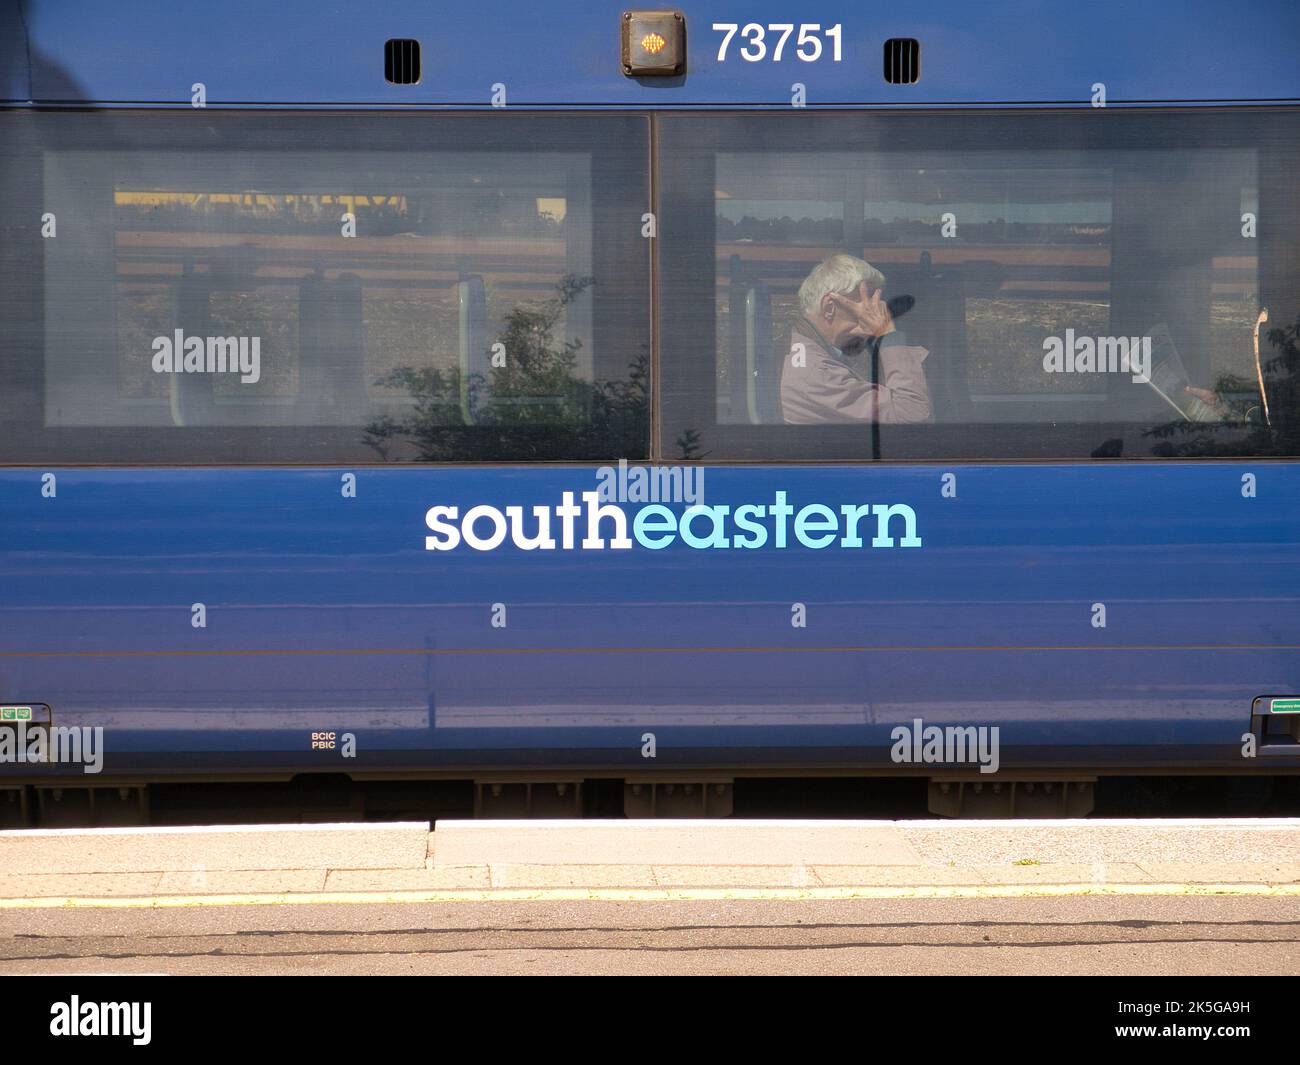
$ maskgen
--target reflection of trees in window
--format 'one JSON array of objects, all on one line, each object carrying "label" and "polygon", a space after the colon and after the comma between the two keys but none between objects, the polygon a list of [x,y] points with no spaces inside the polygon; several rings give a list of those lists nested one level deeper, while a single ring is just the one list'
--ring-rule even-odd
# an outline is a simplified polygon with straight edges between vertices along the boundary
[{"label": "reflection of trees in window", "polygon": [[843,220],[839,218],[815,218],[803,217],[797,220],[787,216],[776,218],[758,218],[748,214],[736,221],[718,213],[716,220],[716,242],[720,244],[741,241],[763,244],[791,243],[836,246],[843,241]]},{"label": "reflection of trees in window", "polygon": [[159,191],[119,189],[115,191],[116,222],[120,228],[182,232],[194,231],[281,234],[315,233],[339,236],[341,212],[353,213],[366,236],[381,236],[411,229],[412,201],[403,194],[368,195],[336,194],[276,194],[250,190],[228,191]]},{"label": "reflection of trees in window", "polygon": [[277,235],[310,233],[339,237],[342,212],[354,214],[359,233],[367,238],[401,235],[482,237],[490,235],[546,239],[564,234],[563,215],[540,210],[535,197],[518,196],[492,189],[450,189],[432,195],[331,193],[270,193],[253,190],[223,191],[187,191],[115,190],[116,221],[120,228],[182,232],[198,231]]},{"label": "reflection of trees in window", "polygon": [[460,370],[400,366],[379,378],[376,385],[401,390],[415,401],[410,411],[401,417],[386,415],[373,419],[366,428],[365,442],[387,460],[393,447],[405,444],[419,461],[497,460],[570,460],[584,458],[643,457],[648,437],[648,360],[643,354],[632,363],[625,379],[585,381],[577,373],[577,357],[583,346],[581,339],[557,340],[554,334],[569,305],[594,282],[594,278],[565,275],[556,285],[556,296],[540,303],[518,305],[507,313],[503,330],[492,342],[505,346],[505,364],[470,376],[463,394]]},{"label": "reflection of trees in window", "polygon": [[1299,456],[1300,451],[1300,322],[1300,316],[1292,325],[1268,330],[1267,341],[1277,351],[1271,358],[1260,358],[1264,386],[1268,401],[1269,417],[1265,422],[1257,381],[1226,374],[1216,381],[1214,389],[1223,404],[1223,418],[1216,422],[1173,421],[1150,429],[1144,434],[1156,440],[1151,453],[1161,457]]},{"label": "reflection of trees in window", "polygon": [[710,452],[703,450],[701,431],[687,427],[675,440],[675,444],[679,451],[678,458],[687,461],[704,459]]},{"label": "reflection of trees in window", "polygon": [[[1057,245],[1108,245],[1110,238],[1109,224],[1084,224],[1072,222],[1009,222],[1001,217],[988,221],[962,221],[957,239],[960,244]],[[862,239],[867,244],[905,244],[950,242],[943,232],[942,207],[936,206],[926,210],[926,217],[895,217],[890,221],[870,216],[863,221]]]},{"label": "reflection of trees in window", "polygon": [[[1107,246],[1110,241],[1110,223],[1048,222],[1012,222],[999,218],[986,221],[963,221],[960,230],[959,244],[1062,245]],[[716,243],[722,244],[742,241],[759,244],[808,244],[836,246],[844,239],[844,221],[838,217],[758,217],[747,214],[737,219],[719,212],[716,217]],[[859,239],[867,245],[937,243],[943,237],[943,207],[938,205],[928,208],[919,208],[917,217],[896,216],[889,220],[876,217],[864,217]]]}]

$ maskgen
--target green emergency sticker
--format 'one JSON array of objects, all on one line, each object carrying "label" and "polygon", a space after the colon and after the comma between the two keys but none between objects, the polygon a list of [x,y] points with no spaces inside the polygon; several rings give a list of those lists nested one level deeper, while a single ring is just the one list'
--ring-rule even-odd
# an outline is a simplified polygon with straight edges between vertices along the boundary
[{"label": "green emergency sticker", "polygon": [[1300,714],[1300,698],[1293,697],[1291,698],[1275,698],[1270,700],[1270,711],[1273,713],[1295,713]]},{"label": "green emergency sticker", "polygon": [[32,720],[32,707],[0,707],[0,721],[28,721]]}]

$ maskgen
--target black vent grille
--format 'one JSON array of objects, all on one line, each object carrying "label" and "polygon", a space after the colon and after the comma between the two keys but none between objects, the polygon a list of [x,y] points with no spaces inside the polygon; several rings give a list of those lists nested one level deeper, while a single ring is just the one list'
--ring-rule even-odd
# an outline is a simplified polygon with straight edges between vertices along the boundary
[{"label": "black vent grille", "polygon": [[410,85],[418,84],[421,77],[420,41],[412,39],[389,39],[385,45],[385,79],[392,84]]},{"label": "black vent grille", "polygon": [[889,39],[884,42],[884,79],[891,84],[914,84],[920,79],[920,43],[914,39]]}]

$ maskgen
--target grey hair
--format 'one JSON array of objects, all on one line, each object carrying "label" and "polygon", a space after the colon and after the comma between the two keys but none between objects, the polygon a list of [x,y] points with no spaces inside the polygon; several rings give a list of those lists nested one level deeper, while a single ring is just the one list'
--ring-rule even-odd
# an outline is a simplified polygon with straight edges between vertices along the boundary
[{"label": "grey hair", "polygon": [[882,287],[886,279],[882,273],[866,261],[847,254],[835,254],[819,264],[802,283],[798,291],[800,306],[805,316],[812,317],[818,313],[823,297],[832,292],[847,295],[855,291],[863,281],[875,287]]}]

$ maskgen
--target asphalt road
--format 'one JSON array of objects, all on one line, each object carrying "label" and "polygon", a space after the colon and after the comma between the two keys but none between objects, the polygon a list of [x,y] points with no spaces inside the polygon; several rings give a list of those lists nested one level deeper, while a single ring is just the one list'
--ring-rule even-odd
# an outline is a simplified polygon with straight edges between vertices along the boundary
[{"label": "asphalt road", "polygon": [[0,973],[315,974],[1194,974],[1300,974],[1300,907],[1294,897],[1073,897],[935,900],[448,903],[227,906],[166,909],[0,910]]}]

